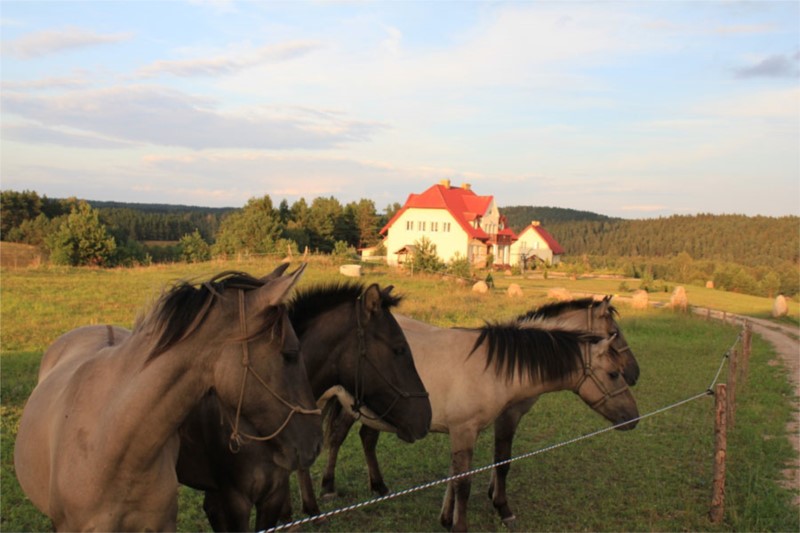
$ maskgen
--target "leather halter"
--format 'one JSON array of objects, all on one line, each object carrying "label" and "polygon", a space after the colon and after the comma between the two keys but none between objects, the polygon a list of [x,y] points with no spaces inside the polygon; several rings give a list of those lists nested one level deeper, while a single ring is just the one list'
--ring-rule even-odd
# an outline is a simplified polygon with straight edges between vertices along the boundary
[{"label": "leather halter", "polygon": [[[429,396],[427,391],[416,393],[411,393],[403,390],[398,387],[383,374],[378,366],[367,357],[367,353],[365,335],[361,322],[361,295],[356,299],[355,308],[357,328],[357,334],[359,342],[359,353],[356,372],[354,402],[351,409],[357,414],[356,419],[363,418],[374,420],[383,420],[394,407],[401,398],[406,399],[414,397],[425,398]],[[364,384],[366,377],[363,371],[363,361],[368,362],[377,374],[395,393],[394,398],[387,409],[383,413],[373,417],[368,415],[360,409],[366,405],[363,400],[365,395]]]},{"label": "leather halter", "polygon": [[[288,425],[295,413],[307,415],[321,415],[321,409],[309,409],[293,404],[284,398],[265,382],[255,371],[250,363],[249,350],[249,341],[247,332],[244,290],[239,289],[239,304],[240,326],[242,337],[242,349],[243,355],[242,359],[243,373],[238,403],[229,441],[229,448],[232,453],[239,453],[243,437],[249,440],[262,441],[268,441],[278,436]],[[239,430],[239,424],[248,374],[252,374],[259,383],[282,404],[288,408],[289,412],[284,421],[274,432],[266,436],[257,436],[246,433]]]},{"label": "leather halter", "polygon": [[[592,409],[596,409],[610,399],[618,395],[623,393],[629,389],[628,385],[623,381],[622,386],[612,391],[611,392],[597,376],[592,366],[592,355],[590,343],[584,343],[582,353],[582,357],[584,365],[584,370],[582,375],[574,390],[574,392],[580,396],[580,388],[590,379],[603,395],[600,399],[593,403],[589,404]],[[587,331],[593,331],[593,320],[592,309],[590,306],[587,310]],[[614,349],[609,343],[609,349],[613,349],[618,353],[631,350],[627,343],[625,347],[619,350]],[[612,337],[612,343],[614,338],[618,335],[616,332]]]}]

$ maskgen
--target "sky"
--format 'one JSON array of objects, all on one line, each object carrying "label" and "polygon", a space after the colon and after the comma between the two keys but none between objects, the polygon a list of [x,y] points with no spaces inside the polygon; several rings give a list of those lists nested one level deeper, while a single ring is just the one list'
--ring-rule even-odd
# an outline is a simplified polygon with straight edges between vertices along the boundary
[{"label": "sky", "polygon": [[618,1],[500,2],[462,1],[74,1],[0,0],[0,186],[4,190],[31,190],[47,197],[237,208],[268,194],[274,203],[333,196],[344,204],[364,198],[373,200],[379,212],[447,178],[456,186],[467,182],[478,195],[493,195],[499,207],[518,205],[563,207],[630,219],[706,213],[778,216],[800,215],[800,3],[796,1]]}]

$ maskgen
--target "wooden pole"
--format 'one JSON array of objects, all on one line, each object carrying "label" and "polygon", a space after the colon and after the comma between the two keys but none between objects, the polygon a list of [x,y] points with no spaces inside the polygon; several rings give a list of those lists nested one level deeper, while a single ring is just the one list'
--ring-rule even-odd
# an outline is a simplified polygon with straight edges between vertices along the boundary
[{"label": "wooden pole", "polygon": [[712,523],[718,523],[722,521],[724,513],[727,443],[726,408],[727,401],[726,384],[717,384],[715,395],[715,425],[714,429],[715,443],[712,496],[709,517]]},{"label": "wooden pole", "polygon": [[729,354],[730,360],[729,358],[727,385],[727,398],[728,402],[727,407],[727,422],[729,427],[733,428],[735,421],[735,413],[736,407],[735,403],[737,390],[736,384],[737,380],[737,376],[739,347],[737,345]]},{"label": "wooden pole", "polygon": [[741,372],[740,370],[742,386],[748,381],[749,368],[749,363],[751,352],[751,342],[752,334],[751,323],[745,319],[742,336],[742,351]]}]

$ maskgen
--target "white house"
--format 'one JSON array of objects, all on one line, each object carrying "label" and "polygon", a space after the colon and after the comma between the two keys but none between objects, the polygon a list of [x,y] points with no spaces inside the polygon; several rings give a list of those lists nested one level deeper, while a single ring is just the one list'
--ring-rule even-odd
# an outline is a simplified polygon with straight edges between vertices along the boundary
[{"label": "white house", "polygon": [[555,265],[559,263],[564,251],[562,247],[540,223],[539,221],[532,221],[530,225],[525,228],[516,236],[516,240],[511,244],[511,265],[516,265],[523,263],[530,266],[530,260],[537,260],[548,264]]},{"label": "white house", "polygon": [[[468,183],[454,188],[448,180],[444,180],[420,194],[410,194],[405,204],[381,230],[387,253],[387,263],[391,265],[402,264],[415,250],[415,246],[424,237],[436,245],[437,255],[447,263],[458,257],[467,258],[473,265],[483,267],[491,255],[493,265],[510,265],[518,263],[520,251],[514,256],[513,244],[517,237],[507,225],[506,220],[500,213],[492,196],[477,196]],[[559,254],[564,252],[551,236],[551,243],[557,246]]]}]

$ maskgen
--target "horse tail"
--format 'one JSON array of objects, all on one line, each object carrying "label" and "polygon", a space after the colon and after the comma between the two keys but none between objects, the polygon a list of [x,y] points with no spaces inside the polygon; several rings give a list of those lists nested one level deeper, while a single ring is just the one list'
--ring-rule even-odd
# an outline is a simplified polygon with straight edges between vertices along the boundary
[{"label": "horse tail", "polygon": [[324,436],[324,446],[330,447],[339,426],[339,420],[343,414],[343,408],[338,398],[334,397],[327,401],[322,412]]}]

